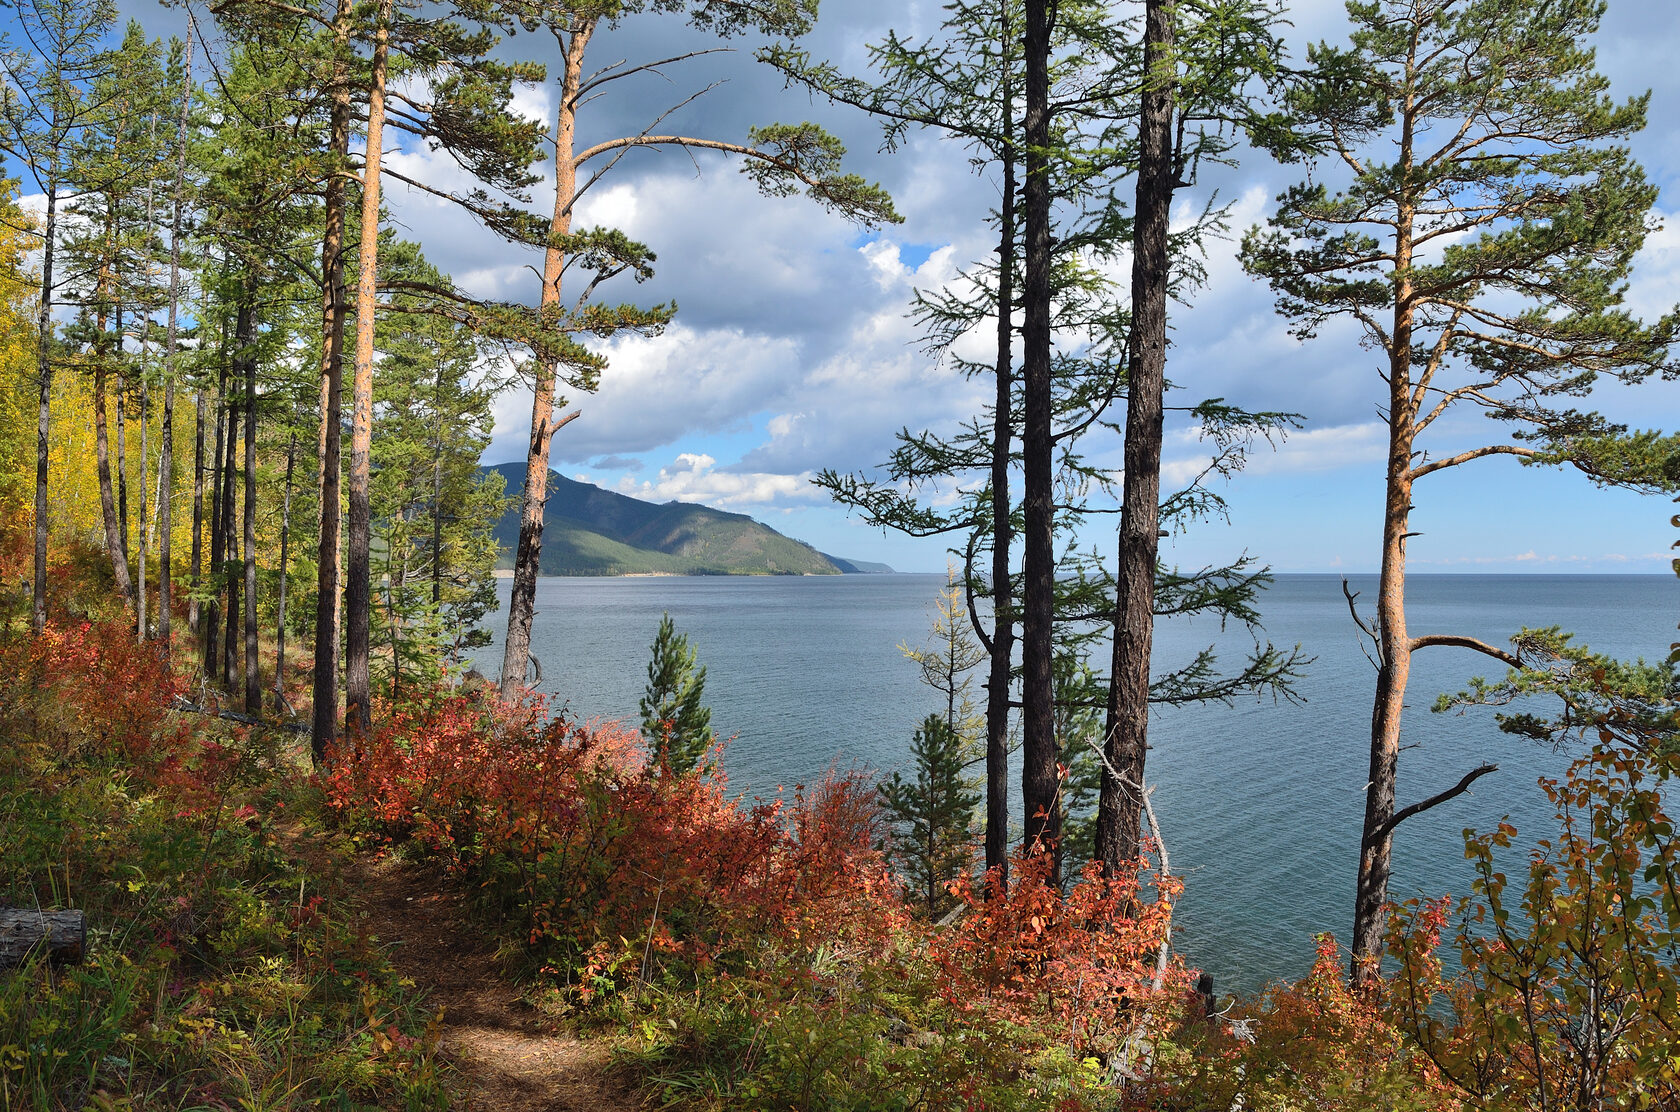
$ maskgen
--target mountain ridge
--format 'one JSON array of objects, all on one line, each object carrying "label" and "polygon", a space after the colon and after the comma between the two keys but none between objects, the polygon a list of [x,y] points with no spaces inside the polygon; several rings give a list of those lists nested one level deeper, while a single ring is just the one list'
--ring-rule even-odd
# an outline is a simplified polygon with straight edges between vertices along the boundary
[{"label": "mountain ridge", "polygon": [[[539,574],[564,576],[683,575],[786,575],[891,573],[887,565],[833,557],[745,515],[688,502],[653,503],[567,478],[550,468]],[[495,526],[494,538],[502,550],[497,567],[511,568],[519,530],[519,496],[523,489],[526,466],[515,461],[486,468],[502,475],[512,502]]]}]

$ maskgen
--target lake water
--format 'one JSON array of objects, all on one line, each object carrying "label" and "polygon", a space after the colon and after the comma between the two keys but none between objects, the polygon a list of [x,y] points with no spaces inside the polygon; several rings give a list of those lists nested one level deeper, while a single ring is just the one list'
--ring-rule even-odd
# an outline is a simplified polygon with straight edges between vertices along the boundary
[{"label": "lake water", "polygon": [[[1313,932],[1348,933],[1367,764],[1373,668],[1361,653],[1337,576],[1281,575],[1261,602],[1266,638],[1316,656],[1299,688],[1303,704],[1264,701],[1160,711],[1153,718],[1148,775],[1173,867],[1187,879],[1175,936],[1190,962],[1214,973],[1219,990],[1250,990],[1272,979],[1300,975],[1311,963]],[[661,614],[668,611],[707,667],[706,698],[719,736],[732,737],[724,760],[733,787],[756,794],[817,779],[832,765],[861,765],[886,773],[905,764],[913,728],[940,704],[897,647],[926,641],[942,575],[813,577],[540,579],[532,646],[545,671],[543,690],[566,702],[577,716],[636,719],[649,651]],[[1508,814],[1525,834],[1540,835],[1556,821],[1535,781],[1562,772],[1568,757],[1498,732],[1489,713],[1439,716],[1428,711],[1438,693],[1460,690],[1471,675],[1501,675],[1503,667],[1466,649],[1422,650],[1414,656],[1398,800],[1401,806],[1438,792],[1486,760],[1501,766],[1468,793],[1406,823],[1396,837],[1392,897],[1469,891],[1461,830],[1488,827]],[[1520,627],[1559,625],[1599,651],[1627,658],[1665,656],[1680,614],[1680,582],[1669,576],[1435,576],[1413,576],[1408,591],[1411,633],[1462,633],[1500,644]],[[1179,663],[1212,642],[1240,652],[1247,635],[1200,621],[1172,621],[1157,626],[1157,667]],[[499,670],[500,645],[481,653],[479,666],[492,676]],[[1352,576],[1351,587],[1373,598],[1375,576]]]}]

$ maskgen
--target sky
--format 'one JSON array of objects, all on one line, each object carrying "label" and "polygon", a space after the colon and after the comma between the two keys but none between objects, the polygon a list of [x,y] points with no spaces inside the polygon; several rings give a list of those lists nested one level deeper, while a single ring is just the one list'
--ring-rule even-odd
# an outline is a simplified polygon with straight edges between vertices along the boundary
[{"label": "sky", "polygon": [[[998,197],[996,175],[976,173],[961,146],[925,132],[885,154],[877,126],[859,113],[792,91],[751,57],[760,40],[744,35],[720,52],[615,84],[579,118],[581,143],[641,131],[666,109],[711,85],[659,129],[740,142],[751,125],[816,119],[848,144],[847,167],[888,188],[905,222],[874,232],[860,230],[803,198],[763,198],[726,155],[638,151],[623,159],[580,204],[579,222],[620,228],[659,256],[651,281],[603,288],[604,300],[677,303],[675,322],[658,338],[622,337],[601,345],[610,362],[596,393],[566,397],[582,414],[555,437],[552,466],[568,476],[652,501],[685,500],[748,514],[825,551],[916,572],[944,569],[945,544],[884,533],[834,505],[810,480],[822,468],[866,474],[888,457],[899,429],[948,431],[980,411],[990,390],[925,351],[907,309],[914,290],[940,288],[993,248],[985,216]],[[1341,328],[1299,344],[1273,311],[1270,290],[1241,272],[1234,238],[1269,215],[1275,195],[1304,174],[1250,153],[1237,166],[1208,172],[1179,201],[1185,212],[1214,196],[1231,205],[1232,239],[1208,244],[1208,281],[1187,306],[1175,306],[1167,375],[1177,386],[1169,407],[1218,396],[1240,406],[1300,413],[1303,426],[1273,447],[1261,445],[1242,474],[1220,486],[1230,519],[1197,523],[1163,541],[1163,558],[1186,568],[1227,562],[1244,552],[1279,572],[1370,572],[1378,566],[1385,443],[1376,355]],[[1415,572],[1659,572],[1668,569],[1672,508],[1665,500],[1597,489],[1580,477],[1497,458],[1432,476],[1418,485],[1409,564]],[[1627,299],[1639,314],[1658,315],[1680,297],[1680,163],[1680,7],[1669,0],[1614,0],[1593,46],[1618,98],[1652,91],[1648,126],[1630,145],[1660,192],[1657,230],[1637,260]],[[387,199],[395,224],[460,284],[477,295],[535,300],[540,261],[477,229],[462,212],[391,182]],[[817,27],[800,45],[853,73],[866,74],[868,46],[893,29],[911,36],[935,32],[942,13],[936,2],[826,0]],[[667,15],[637,15],[595,40],[588,67],[666,57],[721,44]],[[1680,427],[1680,382],[1598,390],[1592,405],[1641,429]],[[1342,0],[1298,0],[1288,5],[1290,56],[1300,62],[1310,41],[1347,41]],[[519,387],[500,396],[487,464],[523,459],[532,398]],[[1165,471],[1168,482],[1195,473],[1207,452],[1190,427],[1168,422]],[[392,152],[389,163],[435,184],[465,183],[446,156],[413,146]],[[154,35],[176,29],[181,16],[136,2],[125,5]],[[553,58],[553,41],[522,34],[501,47],[507,57]],[[519,109],[549,119],[555,91],[543,86],[520,91]],[[1102,517],[1080,539],[1104,553],[1114,549],[1113,517]],[[1092,459],[1119,467],[1119,436],[1089,442]],[[1449,443],[1487,434],[1479,416],[1443,430]],[[552,209],[551,172],[531,196],[535,212]]]}]

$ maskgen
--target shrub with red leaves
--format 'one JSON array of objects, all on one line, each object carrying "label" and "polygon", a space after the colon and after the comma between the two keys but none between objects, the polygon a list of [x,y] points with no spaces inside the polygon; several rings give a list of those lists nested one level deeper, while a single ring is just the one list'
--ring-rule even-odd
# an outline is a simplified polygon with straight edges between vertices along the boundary
[{"label": "shrub with red leaves", "polygon": [[544,955],[599,969],[631,951],[667,965],[700,966],[731,958],[767,936],[786,942],[863,935],[884,937],[898,920],[888,906],[889,881],[874,846],[874,796],[860,776],[836,776],[786,801],[744,803],[730,797],[722,772],[675,774],[647,762],[638,734],[617,723],[579,723],[563,715],[542,724],[540,705],[503,705],[488,688],[443,692],[393,715],[372,737],[333,756],[323,781],[329,803],[354,822],[389,839],[411,839],[477,881],[480,897],[502,916],[522,916],[531,946]]}]

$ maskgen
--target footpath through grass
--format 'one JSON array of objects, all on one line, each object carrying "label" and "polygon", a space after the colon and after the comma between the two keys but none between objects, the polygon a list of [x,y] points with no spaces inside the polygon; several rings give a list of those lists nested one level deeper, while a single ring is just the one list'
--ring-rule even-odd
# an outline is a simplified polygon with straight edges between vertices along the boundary
[{"label": "footpath through grass", "polygon": [[86,962],[55,967],[37,958],[0,974],[0,1109],[37,1112],[61,1109],[283,1110],[288,1109],[442,1109],[450,1105],[437,1055],[438,1017],[392,969],[381,947],[360,930],[343,896],[289,851],[288,829],[302,829],[319,846],[324,835],[317,793],[278,733],[169,709],[183,686],[153,645],[135,645],[132,632],[96,597],[32,638],[15,619],[0,636],[0,906],[85,911],[90,951]]}]

